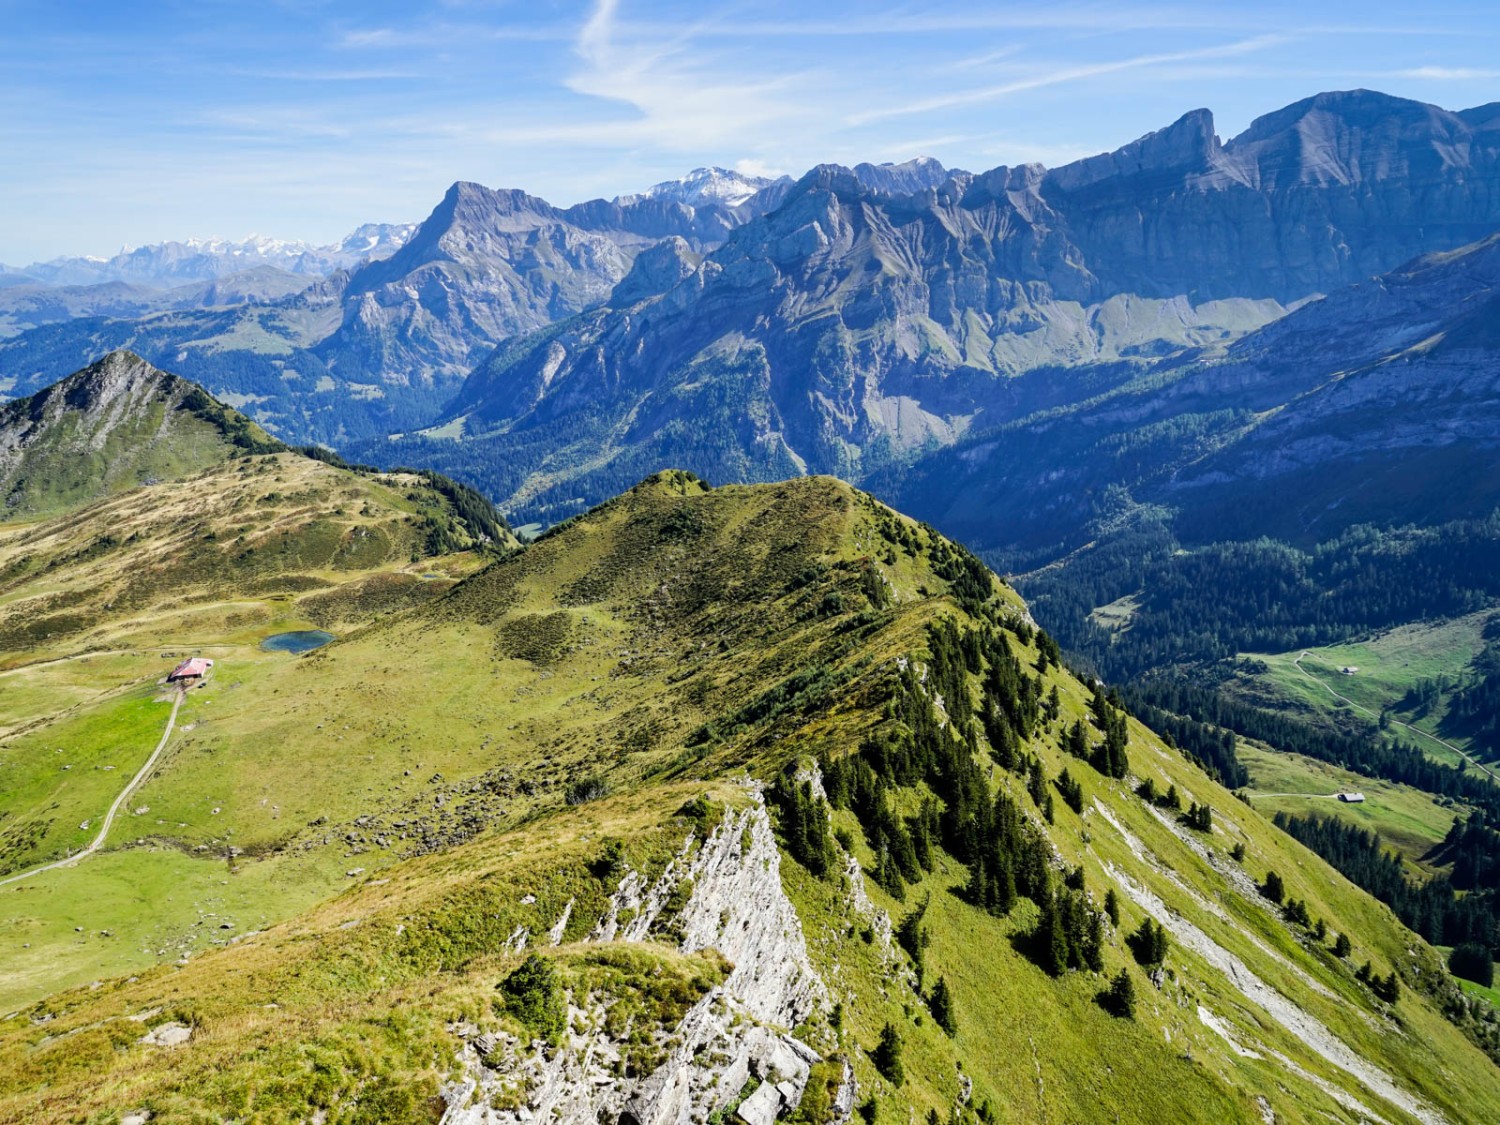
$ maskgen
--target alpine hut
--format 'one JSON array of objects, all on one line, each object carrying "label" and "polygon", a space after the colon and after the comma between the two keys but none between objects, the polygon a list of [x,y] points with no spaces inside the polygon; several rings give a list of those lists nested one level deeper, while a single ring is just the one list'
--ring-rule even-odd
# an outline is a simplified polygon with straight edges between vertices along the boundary
[{"label": "alpine hut", "polygon": [[203,681],[212,669],[214,665],[214,660],[200,657],[194,657],[183,660],[168,676],[168,683],[177,683],[187,687],[191,687]]}]

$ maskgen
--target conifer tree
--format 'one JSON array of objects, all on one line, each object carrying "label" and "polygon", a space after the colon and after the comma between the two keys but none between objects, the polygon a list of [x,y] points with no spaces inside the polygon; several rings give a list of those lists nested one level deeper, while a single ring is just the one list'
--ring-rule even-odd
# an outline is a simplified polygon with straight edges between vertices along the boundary
[{"label": "conifer tree", "polygon": [[944,978],[940,976],[934,986],[928,1000],[928,1006],[936,1023],[951,1038],[956,1035],[957,1028],[951,993]]},{"label": "conifer tree", "polygon": [[921,923],[930,902],[930,898],[924,898],[923,902],[903,918],[895,933],[898,944],[910,957],[913,963],[918,987],[921,987],[924,974],[924,953],[930,941],[930,935],[926,929],[922,928]]},{"label": "conifer tree", "polygon": [[878,1044],[871,1054],[871,1060],[879,1073],[898,1088],[904,1084],[904,1070],[902,1064],[902,1040],[893,1025],[886,1023],[882,1030]]},{"label": "conifer tree", "polygon": [[1065,803],[1076,813],[1081,813],[1083,806],[1083,792],[1081,784],[1073,778],[1069,770],[1065,766],[1057,781],[1057,787],[1062,796]]},{"label": "conifer tree", "polygon": [[1060,976],[1067,970],[1069,962],[1069,949],[1063,920],[1060,916],[1056,895],[1049,893],[1045,894],[1034,939],[1041,967],[1054,977]]},{"label": "conifer tree", "polygon": [[1262,896],[1279,905],[1284,901],[1285,893],[1283,880],[1275,870],[1269,870],[1261,887]]},{"label": "conifer tree", "polygon": [[1135,989],[1128,969],[1122,969],[1113,979],[1104,997],[1104,1004],[1111,1013],[1120,1018],[1135,1018]]},{"label": "conifer tree", "polygon": [[1100,915],[1090,910],[1088,918],[1088,926],[1083,949],[1085,966],[1092,972],[1103,972],[1103,955],[1104,933]]},{"label": "conifer tree", "polygon": [[1165,959],[1169,945],[1168,937],[1165,929],[1148,916],[1129,938],[1128,943],[1137,961],[1144,966],[1160,965]]},{"label": "conifer tree", "polygon": [[1068,729],[1065,741],[1065,749],[1072,755],[1081,759],[1088,759],[1090,752],[1088,735],[1081,720],[1076,720]]}]

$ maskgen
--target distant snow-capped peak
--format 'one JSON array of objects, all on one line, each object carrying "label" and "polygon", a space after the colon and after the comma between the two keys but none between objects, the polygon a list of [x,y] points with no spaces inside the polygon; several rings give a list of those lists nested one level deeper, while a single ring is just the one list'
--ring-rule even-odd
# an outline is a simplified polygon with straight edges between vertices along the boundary
[{"label": "distant snow-capped peak", "polygon": [[679,179],[660,182],[639,193],[617,197],[615,203],[625,205],[646,199],[659,198],[669,199],[694,207],[712,204],[735,208],[776,181],[772,178],[748,175],[719,167],[705,167],[696,169]]}]

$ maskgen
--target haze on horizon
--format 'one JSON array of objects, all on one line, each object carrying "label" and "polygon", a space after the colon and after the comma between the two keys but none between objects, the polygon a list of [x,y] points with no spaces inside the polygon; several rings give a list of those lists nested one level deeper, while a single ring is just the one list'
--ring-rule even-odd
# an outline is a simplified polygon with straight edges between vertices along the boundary
[{"label": "haze on horizon", "polygon": [[1365,87],[1458,109],[1500,99],[1500,69],[1494,62],[1500,12],[1477,0],[1456,0],[1419,13],[1392,0],[1257,5],[1009,4],[978,11],[952,0],[875,6],[840,0],[809,10],[782,0],[747,0],[707,13],[683,0],[555,0],[537,5],[495,0],[279,0],[259,6],[200,0],[112,4],[0,0],[7,33],[0,46],[0,261],[13,265],[177,238],[271,236],[329,243],[362,222],[420,220],[455,179],[525,189],[562,204],[624,193],[711,163],[762,174],[799,173],[819,162],[897,161],[924,154],[973,170],[1034,160],[1053,165],[1120,145],[1205,105],[1226,139],[1261,114],[1322,90]]}]

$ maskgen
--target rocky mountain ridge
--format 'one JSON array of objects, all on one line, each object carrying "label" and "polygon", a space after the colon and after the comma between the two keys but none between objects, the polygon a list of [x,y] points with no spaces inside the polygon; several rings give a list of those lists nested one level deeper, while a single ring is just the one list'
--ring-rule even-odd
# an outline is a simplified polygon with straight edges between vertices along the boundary
[{"label": "rocky mountain ridge", "polygon": [[[558,208],[524,193],[456,184],[401,252],[258,309],[44,325],[0,346],[0,365],[19,394],[121,345],[195,374],[281,433],[339,444],[429,428],[445,433],[529,429],[528,445],[561,462],[573,456],[547,435],[547,402],[531,402],[528,373],[495,374],[549,333],[563,357],[517,363],[547,370],[548,397],[582,389],[596,360],[609,368],[610,401],[593,400],[591,425],[619,431],[608,443],[632,446],[654,427],[618,430],[624,417],[669,419],[671,406],[630,413],[699,367],[742,352],[767,387],[753,413],[737,417],[736,453],[701,464],[707,471],[775,475],[800,465],[862,479],[862,474],[1039,407],[1071,401],[1185,349],[1223,345],[1302,301],[1393,267],[1417,253],[1449,249],[1489,234],[1500,219],[1500,124],[1484,107],[1458,113],[1365,91],[1318,95],[1258,120],[1239,137],[1220,143],[1204,110],[1114,152],[1050,170],[1032,164],[969,175],[929,161],[815,169],[793,185],[779,180],[732,207],[646,195]],[[637,275],[614,297],[640,251],[678,237],[700,261],[667,292],[649,293]],[[561,489],[569,503],[600,497],[640,475],[641,460],[597,488]]]}]

